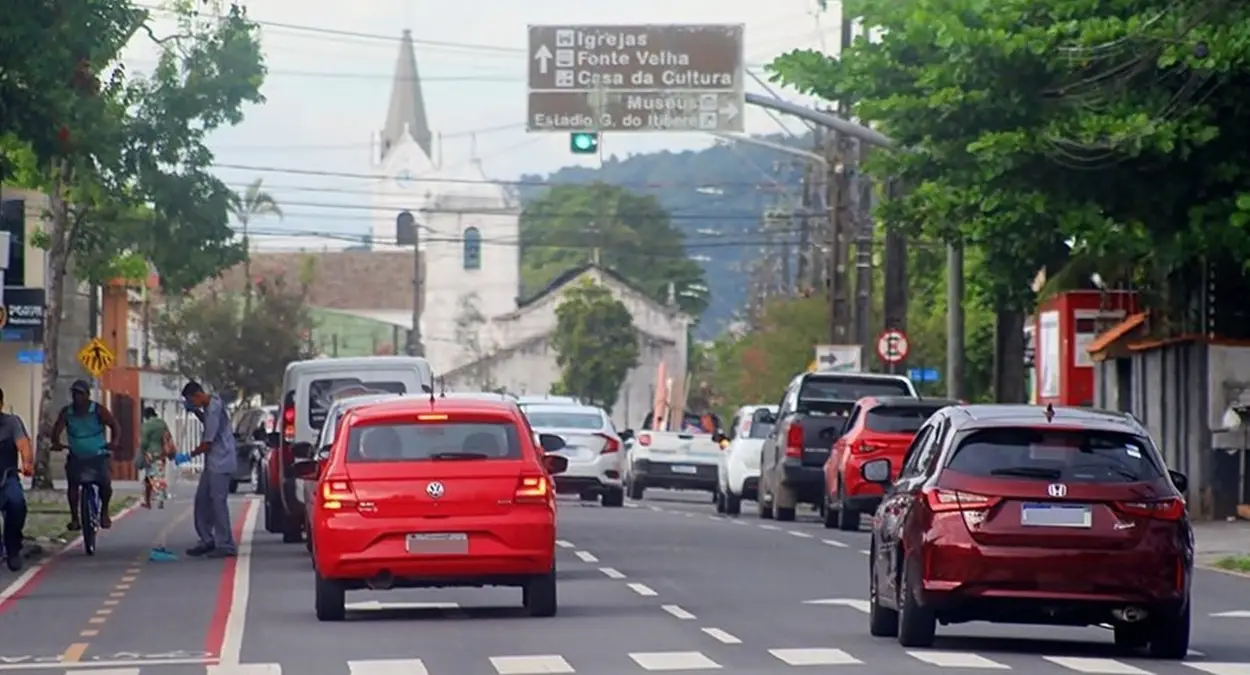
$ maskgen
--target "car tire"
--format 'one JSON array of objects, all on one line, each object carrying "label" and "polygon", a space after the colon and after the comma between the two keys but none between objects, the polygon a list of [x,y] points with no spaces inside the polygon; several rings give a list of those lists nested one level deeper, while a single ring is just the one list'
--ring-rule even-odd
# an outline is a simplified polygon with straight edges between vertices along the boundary
[{"label": "car tire", "polygon": [[307,521],[305,521],[304,528],[305,536],[303,537],[306,551],[311,555],[313,549],[312,544],[311,527]]},{"label": "car tire", "polygon": [[252,479],[253,493],[257,495],[264,495],[265,491],[265,487],[262,480],[263,471],[260,462],[254,461],[252,464]]},{"label": "car tire", "polygon": [[875,544],[870,555],[870,565],[869,634],[875,637],[896,638],[899,634],[899,614],[896,610],[884,607],[879,603],[878,586],[875,567]]},{"label": "car tire", "polygon": [[830,497],[826,495],[821,506],[821,510],[820,514],[822,519],[823,526],[827,529],[837,529],[839,513],[832,508],[830,504]]},{"label": "car tire", "polygon": [[1129,650],[1136,650],[1147,646],[1150,641],[1150,634],[1147,626],[1138,623],[1136,624],[1118,624],[1114,626],[1114,642],[1117,648]]},{"label": "car tire", "polygon": [[228,489],[230,494],[236,494],[240,485],[240,481],[236,479],[231,479],[229,483]]},{"label": "car tire", "polygon": [[[796,509],[794,505],[796,501],[790,493],[788,488],[782,486],[778,491],[773,493],[771,500],[775,519],[778,521],[787,522],[794,520]],[[778,492],[785,491],[785,495],[789,499],[781,499]],[[788,503],[793,505],[787,507],[779,506],[780,503]]]},{"label": "car tire", "polygon": [[266,496],[264,503],[264,525],[266,532],[273,534],[281,533],[282,529],[281,524],[283,519],[280,508],[276,505],[272,497]]},{"label": "car tire", "polygon": [[738,516],[741,512],[741,497],[737,496],[730,492],[724,494],[725,506],[724,511],[726,515],[733,516]]},{"label": "car tire", "polygon": [[628,495],[631,500],[642,500],[644,495],[645,488],[638,480],[631,477],[628,483]]},{"label": "car tire", "polygon": [[1172,660],[1182,660],[1188,655],[1191,633],[1191,615],[1190,604],[1187,600],[1184,607],[1178,614],[1160,617],[1153,619],[1148,651],[1150,657],[1155,659]]},{"label": "car tire", "polygon": [[551,572],[531,579],[526,583],[522,590],[522,602],[527,613],[532,617],[552,617],[556,615],[558,607],[556,573],[554,568]]},{"label": "car tire", "polygon": [[604,507],[615,508],[624,506],[624,492],[622,488],[608,488],[603,493],[601,499],[601,505]]},{"label": "car tire", "polygon": [[725,494],[718,488],[713,495],[714,499],[715,509],[717,514],[724,514],[726,510],[725,503]]},{"label": "car tire", "polygon": [[282,536],[283,543],[300,543],[303,538],[303,532],[302,521],[293,517],[289,517],[284,518]]},{"label": "car tire", "polygon": [[933,611],[920,605],[912,588],[910,580],[915,576],[905,568],[898,585],[900,597],[898,603],[899,628],[897,638],[900,646],[912,648],[928,648],[933,644],[936,634],[936,618]]},{"label": "car tire", "polygon": [[837,526],[840,531],[851,532],[859,532],[861,519],[859,511],[849,508],[842,496],[842,492],[841,481],[839,481],[839,490],[837,516]]},{"label": "car tire", "polygon": [[315,574],[315,608],[316,616],[319,621],[343,621],[345,617],[346,591],[344,585],[336,581],[322,578],[320,574]]},{"label": "car tire", "polygon": [[757,515],[759,519],[769,520],[773,519],[774,515],[771,497],[767,492],[762,491],[756,503],[757,505]]}]

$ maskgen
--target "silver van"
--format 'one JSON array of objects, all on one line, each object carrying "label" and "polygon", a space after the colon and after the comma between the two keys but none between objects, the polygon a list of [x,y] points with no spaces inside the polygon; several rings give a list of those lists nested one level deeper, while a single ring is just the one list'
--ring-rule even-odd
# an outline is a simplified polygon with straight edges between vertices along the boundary
[{"label": "silver van", "polygon": [[425,358],[402,356],[370,356],[364,357],[316,359],[289,363],[285,371],[277,430],[269,437],[270,444],[278,453],[278,482],[269,487],[265,496],[265,522],[274,524],[282,534],[284,542],[295,543],[302,540],[305,518],[304,507],[296,493],[299,486],[289,467],[298,459],[307,459],[334,402],[344,398],[381,393],[404,394],[433,392],[434,380],[431,366]]}]

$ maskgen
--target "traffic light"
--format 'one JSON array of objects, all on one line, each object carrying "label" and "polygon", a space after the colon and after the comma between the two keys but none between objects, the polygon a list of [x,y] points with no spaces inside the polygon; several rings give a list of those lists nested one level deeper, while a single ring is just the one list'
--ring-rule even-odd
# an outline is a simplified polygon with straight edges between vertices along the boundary
[{"label": "traffic light", "polygon": [[597,154],[599,150],[599,137],[598,133],[592,132],[573,132],[570,137],[570,149],[573,154]]}]

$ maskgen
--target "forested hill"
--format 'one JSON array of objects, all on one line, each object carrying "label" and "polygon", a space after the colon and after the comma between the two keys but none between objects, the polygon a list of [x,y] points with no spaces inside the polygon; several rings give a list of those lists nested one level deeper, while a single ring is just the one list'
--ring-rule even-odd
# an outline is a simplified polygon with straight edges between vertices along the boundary
[{"label": "forested hill", "polygon": [[[737,143],[696,151],[647,153],[620,159],[614,156],[605,159],[602,168],[566,167],[546,176],[522,176],[524,183],[591,183],[597,181],[656,196],[671,216],[672,225],[685,235],[688,253],[700,261],[706,271],[711,300],[697,331],[698,338],[713,337],[744,304],[746,288],[745,262],[760,254],[759,233],[763,211],[784,199],[799,199],[803,167],[801,158],[759,146]],[[812,148],[810,137],[796,138],[784,134],[761,137],[768,141],[805,149]],[[526,202],[544,193],[546,188],[530,184],[520,190],[521,198]]]}]

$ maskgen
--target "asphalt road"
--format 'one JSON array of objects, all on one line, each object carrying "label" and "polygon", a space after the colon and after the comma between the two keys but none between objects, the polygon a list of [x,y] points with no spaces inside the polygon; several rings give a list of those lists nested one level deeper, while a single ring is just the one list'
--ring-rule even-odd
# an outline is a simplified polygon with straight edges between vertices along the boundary
[{"label": "asphalt road", "polygon": [[[870,638],[866,624],[866,533],[829,532],[807,513],[794,523],[759,521],[750,503],[739,518],[718,517],[705,496],[650,491],[645,501],[617,510],[562,500],[560,519],[560,611],[554,619],[531,619],[520,610],[520,591],[508,589],[465,589],[352,593],[348,622],[317,623],[312,611],[312,572],[305,550],[256,529],[257,502],[237,497],[234,525],[243,537],[238,560],[147,562],[148,549],[165,541],[178,551],[192,544],[188,502],[177,502],[165,511],[138,511],[119,521],[90,559],[76,549],[25,575],[0,595],[0,671],[124,675],[526,675],[550,672],[612,675],[713,670],[730,675],[777,675],[791,672],[874,672],[915,675],[1009,669],[1028,675],[1071,673],[1250,675],[1250,579],[1200,571],[1195,586],[1194,655],[1183,664],[1151,661],[1113,649],[1108,630],[992,626],[981,623],[939,628],[939,642],[930,650],[903,650],[894,641]],[[0,577],[0,588],[13,581],[13,575]]]}]

